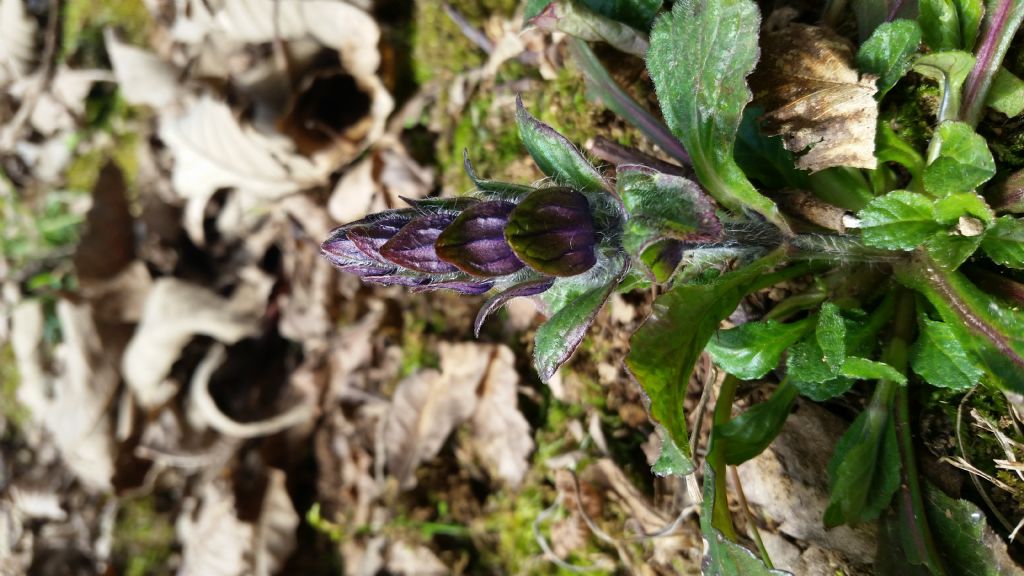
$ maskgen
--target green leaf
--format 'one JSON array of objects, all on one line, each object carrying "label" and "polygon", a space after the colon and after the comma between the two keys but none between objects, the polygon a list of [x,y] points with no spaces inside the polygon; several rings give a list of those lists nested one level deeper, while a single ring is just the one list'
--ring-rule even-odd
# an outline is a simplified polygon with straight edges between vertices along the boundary
[{"label": "green leaf", "polygon": [[858,357],[847,357],[844,362],[840,370],[841,375],[859,380],[887,380],[903,385],[907,384],[907,379],[905,375],[901,373],[892,366],[886,363]]},{"label": "green leaf", "polygon": [[876,83],[878,90],[876,97],[879,101],[911,67],[913,55],[917,52],[923,34],[917,22],[910,20],[897,20],[881,24],[861,46],[856,57],[857,65],[860,71],[875,74],[879,77]]},{"label": "green leaf", "polygon": [[[652,277],[656,283],[665,283],[672,277],[682,260],[686,246],[681,241],[669,238],[654,242],[644,247],[638,259],[649,275],[648,278]],[[630,248],[627,243],[627,250]]]},{"label": "green leaf", "polygon": [[986,514],[975,505],[965,500],[955,500],[933,486],[928,485],[925,494],[926,513],[938,551],[949,573],[961,576],[994,576],[1019,573],[1020,569],[1010,558],[1006,552],[1006,543],[985,523]]},{"label": "green leaf", "polygon": [[714,433],[717,442],[722,442],[724,446],[724,457],[727,464],[738,465],[757,456],[766,448],[778,434],[789,414],[799,392],[796,386],[784,381],[767,401],[754,405],[738,416],[715,428]]},{"label": "green leaf", "polygon": [[606,16],[587,7],[587,3],[576,0],[559,0],[552,3],[530,22],[546,32],[558,31],[589,42],[605,42],[623,52],[642,58],[646,55],[649,44],[646,34],[624,23]]},{"label": "green leaf", "polygon": [[696,361],[723,319],[730,315],[742,299],[752,288],[753,281],[781,259],[781,253],[774,253],[737,270],[728,272],[705,284],[677,284],[655,301],[651,315],[630,339],[630,351],[626,360],[627,366],[650,400],[650,413],[653,420],[665,427],[673,441],[681,448],[688,447],[689,439],[686,430],[686,419],[683,409],[688,383]]},{"label": "green leaf", "polygon": [[913,65],[913,70],[938,82],[943,94],[940,104],[939,117],[940,121],[957,119],[961,105],[962,87],[975,62],[974,56],[970,53],[958,51],[947,51],[929,54],[919,57]]},{"label": "green leaf", "polygon": [[889,11],[889,2],[886,0],[853,0],[852,5],[857,23],[858,35],[861,41],[863,41],[870,37],[876,28],[886,21]]},{"label": "green leaf", "polygon": [[769,320],[764,322],[750,322],[728,330],[719,330],[708,343],[706,350],[717,365],[727,372],[743,380],[749,380],[762,377],[777,366],[783,352],[811,329],[813,320],[809,318],[792,323],[784,324]]},{"label": "green leaf", "polygon": [[950,195],[935,202],[933,210],[933,216],[936,222],[947,225],[957,224],[961,217],[972,217],[987,225],[994,220],[994,214],[982,197],[972,192],[965,192]]},{"label": "green leaf", "polygon": [[1005,389],[1019,393],[1024,392],[1024,313],[1006,306],[968,281],[961,273],[936,266],[926,258],[919,258],[894,268],[898,281],[923,294],[935,308],[947,326],[951,328],[960,344],[978,360],[981,367],[992,376],[992,383]]},{"label": "green leaf", "polygon": [[482,179],[476,173],[473,167],[468,154],[468,150],[464,150],[464,169],[477,190],[489,199],[516,200],[525,196],[534,190],[532,187],[518,184]]},{"label": "green leaf", "polygon": [[938,265],[947,270],[955,270],[976,252],[981,242],[981,236],[963,236],[952,232],[942,231],[936,233],[925,241],[924,245],[929,255]]},{"label": "green leaf", "polygon": [[939,138],[939,156],[924,169],[924,186],[928,192],[941,196],[973,190],[995,175],[995,162],[984,138],[978,134],[967,124],[960,122],[942,122],[933,138]]},{"label": "green leaf", "polygon": [[535,333],[534,366],[541,380],[547,382],[562,364],[568,360],[584,338],[588,329],[603,305],[620,281],[628,267],[621,261],[618,270],[613,279],[602,285],[595,286],[564,303]]},{"label": "green leaf", "polygon": [[787,360],[787,375],[803,395],[816,401],[823,401],[841,394],[851,387],[854,381],[841,376],[840,371],[846,359],[847,326],[834,303],[826,302],[819,313],[814,334],[808,336],[790,348]]},{"label": "green leaf", "polygon": [[981,246],[989,258],[995,262],[1004,266],[1015,269],[1024,269],[1024,220],[1010,216],[1004,216],[997,219],[994,224],[981,241]]},{"label": "green leaf", "polygon": [[986,104],[997,111],[1011,118],[1020,115],[1024,110],[1024,81],[1004,68],[1000,68],[994,78],[987,99]]},{"label": "green leaf", "polygon": [[966,390],[977,384],[983,373],[974,363],[947,324],[922,318],[922,328],[917,340],[910,350],[911,368],[931,385],[956,390]]},{"label": "green leaf", "polygon": [[727,539],[711,522],[713,504],[715,500],[715,473],[710,465],[705,465],[703,484],[703,503],[700,517],[701,531],[706,542],[705,556],[702,562],[702,575],[707,576],[786,576],[788,572],[767,568],[762,560],[754,553],[741,545]]},{"label": "green leaf", "polygon": [[766,137],[759,129],[758,118],[764,114],[764,109],[751,106],[744,110],[734,149],[734,159],[748,177],[753,179],[768,188],[779,189],[787,187],[801,189],[808,189],[808,174],[796,168],[793,154],[786,149],[781,136]]},{"label": "green leaf", "polygon": [[838,442],[832,459],[829,465],[830,489],[830,502],[824,517],[825,526],[829,528],[844,524],[854,525],[876,519],[888,505],[899,486],[900,478],[900,457],[895,431],[886,409],[873,404],[861,413]]},{"label": "green leaf", "polygon": [[760,17],[756,4],[750,0],[679,0],[674,4],[672,12],[659,17],[652,30],[648,66],[667,124],[689,153],[699,181],[717,201],[732,211],[754,210],[787,232],[789,227],[773,202],[755,189],[733,158],[733,149],[743,110],[752,97],[746,81],[757,60]]},{"label": "green leaf", "polygon": [[876,144],[875,153],[879,163],[894,162],[904,166],[916,180],[921,177],[925,164],[923,156],[908,142],[897,134],[888,121],[881,120],[876,133]]},{"label": "green leaf", "polygon": [[663,4],[662,0],[582,0],[590,9],[612,19],[620,21],[640,30],[647,30],[655,16]]},{"label": "green leaf", "polygon": [[858,215],[861,221],[862,231],[862,238],[867,245],[879,248],[909,250],[916,248],[930,236],[942,228],[933,218],[933,201],[924,195],[906,191],[898,190],[877,198],[868,204]]},{"label": "green leaf", "polygon": [[624,243],[627,249],[634,253],[658,239],[667,237],[691,242],[700,241],[706,242],[720,239],[722,229],[711,201],[696,184],[682,177],[664,174],[643,166],[621,166],[617,172],[617,190],[628,215],[624,233]]},{"label": "green leaf", "polygon": [[919,0],[919,21],[923,30],[925,41],[933,51],[950,50],[973,50],[984,8],[981,0]]},{"label": "green leaf", "polygon": [[567,139],[552,128],[533,117],[523,106],[521,99],[517,96],[516,101],[517,107],[516,118],[521,139],[540,170],[559,184],[568,185],[578,190],[597,192],[611,191],[611,186],[591,164]]},{"label": "green leaf", "polygon": [[655,474],[662,477],[669,476],[685,476],[694,472],[695,466],[692,460],[687,454],[690,451],[687,449],[686,453],[678,447],[667,432],[661,427],[659,427],[659,435],[662,439],[661,450],[658,458],[653,465],[651,470]]}]

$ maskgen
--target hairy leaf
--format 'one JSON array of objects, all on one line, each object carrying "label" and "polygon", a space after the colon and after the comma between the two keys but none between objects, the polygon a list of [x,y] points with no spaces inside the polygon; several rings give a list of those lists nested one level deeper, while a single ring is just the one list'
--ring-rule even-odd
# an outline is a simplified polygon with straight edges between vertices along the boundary
[{"label": "hairy leaf", "polygon": [[605,302],[621,280],[628,268],[626,261],[620,261],[615,275],[605,284],[594,287],[583,293],[560,308],[535,332],[534,365],[542,381],[547,382],[561,365],[568,360],[584,338],[587,330]]},{"label": "hairy leaf", "polygon": [[888,416],[887,410],[873,404],[862,412],[839,441],[829,465],[830,491],[830,502],[825,514],[824,521],[827,528],[846,523],[852,525],[876,519],[888,505],[899,486],[900,478],[900,456],[894,427]]},{"label": "hairy leaf", "polygon": [[920,57],[914,62],[913,70],[936,81],[942,90],[942,95],[938,117],[940,121],[955,120],[958,116],[961,104],[962,92],[962,86],[975,62],[974,56],[966,52],[958,51],[945,51],[925,55]]},{"label": "hairy leaf", "polygon": [[867,245],[887,249],[913,250],[930,236],[941,229],[941,225],[933,220],[933,202],[924,195],[906,191],[897,190],[875,199],[858,214],[862,225],[862,238]]},{"label": "hairy leaf", "polygon": [[689,439],[686,430],[686,420],[683,408],[687,385],[694,366],[702,351],[722,320],[732,313],[751,288],[752,281],[777,262],[779,255],[773,253],[741,269],[727,273],[706,284],[678,284],[655,301],[652,314],[631,338],[627,366],[651,401],[650,406],[651,417],[666,428],[674,442],[681,448],[688,445]]},{"label": "hairy leaf", "polygon": [[757,456],[766,448],[778,434],[785,422],[799,393],[798,388],[784,380],[767,401],[754,405],[738,416],[733,418],[723,425],[716,427],[714,431],[716,442],[724,442],[724,457],[727,464],[738,465]]},{"label": "hairy leaf", "polygon": [[947,324],[922,318],[922,328],[918,337],[910,352],[911,368],[931,385],[958,390],[966,390],[977,384],[983,373],[975,364]]},{"label": "hairy leaf", "polygon": [[982,248],[988,257],[999,264],[1013,269],[1024,269],[1024,223],[1021,219],[1010,216],[1004,216],[997,219],[992,227],[984,237],[981,243]]},{"label": "hairy leaf", "polygon": [[746,77],[753,69],[758,56],[757,41],[760,19],[756,4],[749,0],[681,0],[674,4],[672,12],[659,18],[652,31],[648,65],[666,121],[674,134],[685,146],[700,182],[716,200],[732,211],[754,210],[784,230],[790,229],[775,205],[756,190],[733,159],[733,148],[743,109],[752,97],[746,83]]},{"label": "hairy leaf", "polygon": [[516,101],[517,108],[516,118],[521,139],[540,170],[559,184],[568,185],[578,190],[582,190],[598,192],[610,190],[610,185],[572,143],[552,128],[533,117],[524,107],[521,99],[517,96]]},{"label": "hairy leaf", "polygon": [[750,322],[728,330],[720,330],[709,341],[706,349],[717,365],[727,372],[743,380],[760,378],[776,367],[784,350],[797,341],[813,327],[813,318],[809,318],[784,325],[774,321]]},{"label": "hairy leaf", "polygon": [[1000,68],[995,76],[987,98],[986,104],[995,110],[1002,113],[1011,118],[1020,115],[1024,110],[1024,81],[1004,68]]},{"label": "hairy leaf", "polygon": [[913,20],[898,20],[881,24],[861,46],[857,54],[856,61],[860,71],[878,76],[877,84],[878,92],[876,98],[881,99],[911,67],[913,55],[917,52],[922,34],[920,26]]},{"label": "hairy leaf", "polygon": [[924,184],[927,191],[940,196],[973,190],[995,175],[995,162],[984,138],[978,134],[967,124],[960,122],[943,122],[939,127],[934,137],[939,139],[939,156],[924,169]]}]

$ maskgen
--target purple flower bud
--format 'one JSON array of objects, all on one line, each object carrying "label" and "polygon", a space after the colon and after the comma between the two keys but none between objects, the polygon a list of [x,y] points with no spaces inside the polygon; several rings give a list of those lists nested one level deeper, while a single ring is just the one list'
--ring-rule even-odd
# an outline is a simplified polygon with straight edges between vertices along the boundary
[{"label": "purple flower bud", "polygon": [[386,260],[415,271],[430,274],[444,274],[457,272],[458,268],[440,259],[437,254],[434,246],[437,239],[443,231],[454,219],[454,215],[444,214],[434,214],[415,218],[404,226],[389,240],[381,246],[379,253]]},{"label": "purple flower bud", "polygon": [[380,252],[381,247],[392,238],[407,224],[413,219],[411,214],[395,214],[368,223],[350,228],[348,232],[348,237],[360,251],[370,258],[379,262],[387,262]]},{"label": "purple flower bud", "polygon": [[511,213],[505,231],[505,237],[516,256],[531,268],[545,274],[556,276],[572,276],[588,271],[596,262],[596,233],[588,201],[584,195],[569,188],[547,188],[530,193]]},{"label": "purple flower bud", "polygon": [[384,275],[392,273],[397,269],[394,265],[382,263],[368,258],[364,252],[358,248],[355,242],[349,236],[350,229],[346,227],[340,227],[332,232],[329,238],[321,244],[321,252],[330,262],[343,271],[356,274],[363,277]]},{"label": "purple flower bud", "polygon": [[471,275],[486,277],[504,276],[516,272],[525,265],[516,257],[504,236],[504,228],[515,205],[504,201],[480,202],[464,210],[438,237],[435,248],[439,257]]}]

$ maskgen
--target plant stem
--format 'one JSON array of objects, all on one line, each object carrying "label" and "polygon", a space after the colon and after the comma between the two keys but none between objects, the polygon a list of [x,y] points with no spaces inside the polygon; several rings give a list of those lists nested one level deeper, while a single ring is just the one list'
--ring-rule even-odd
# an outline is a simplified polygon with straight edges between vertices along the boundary
[{"label": "plant stem", "polygon": [[[915,564],[925,564],[934,576],[941,576],[946,574],[936,550],[924,506],[913,447],[913,442],[909,414],[909,395],[907,386],[898,386],[891,409],[896,430],[901,461],[902,478],[898,504],[899,513],[905,519],[900,523],[909,533],[904,534],[904,546],[908,561]],[[900,287],[897,297],[893,334],[884,356],[884,361],[903,373],[907,371],[909,343],[913,340],[915,325],[915,298],[912,291]]]},{"label": "plant stem", "polygon": [[567,40],[571,51],[584,76],[585,81],[591,92],[601,100],[605,106],[638,129],[662,150],[686,166],[692,166],[692,162],[685,148],[666,126],[624,91],[612,78],[585,41],[572,37]]},{"label": "plant stem", "polygon": [[998,0],[989,4],[995,7],[986,14],[983,29],[977,49],[975,65],[966,79],[963,92],[963,98],[960,113],[961,120],[974,127],[980,120],[994,76],[999,69],[1013,38],[1024,19],[1024,7],[1021,0]]},{"label": "plant stem", "polygon": [[709,443],[709,452],[706,459],[707,463],[714,471],[715,479],[715,489],[711,523],[729,540],[736,541],[737,537],[728,505],[726,468],[727,468],[722,441],[716,441],[714,432],[715,428],[728,422],[731,417],[732,407],[739,380],[731,375],[727,375],[722,384],[716,401],[713,416],[713,426]]}]

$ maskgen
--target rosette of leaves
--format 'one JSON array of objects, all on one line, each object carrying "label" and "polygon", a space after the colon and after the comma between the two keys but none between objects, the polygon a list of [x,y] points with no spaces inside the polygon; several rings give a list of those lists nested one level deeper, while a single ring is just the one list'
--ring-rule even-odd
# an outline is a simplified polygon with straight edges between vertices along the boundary
[{"label": "rosette of leaves", "polygon": [[540,188],[479,178],[467,157],[464,166],[475,186],[474,194],[464,198],[411,201],[409,208],[381,212],[337,228],[321,246],[322,253],[340,269],[377,284],[407,286],[416,291],[450,289],[469,295],[495,290],[478,313],[474,326],[477,333],[485,319],[514,297],[539,296],[549,319],[536,333],[535,366],[542,380],[548,380],[577,348],[601,307],[628,271],[629,261],[622,248],[624,214],[622,203],[613,195],[613,186],[566,138],[528,113],[517,98],[517,121],[523,144],[549,180]]}]

